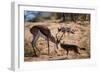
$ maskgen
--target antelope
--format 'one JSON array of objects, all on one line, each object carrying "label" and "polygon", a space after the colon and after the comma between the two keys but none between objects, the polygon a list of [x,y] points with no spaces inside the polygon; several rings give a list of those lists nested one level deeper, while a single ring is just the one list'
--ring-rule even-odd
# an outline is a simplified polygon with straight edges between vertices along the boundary
[{"label": "antelope", "polygon": [[[34,48],[35,48],[40,52],[38,48],[36,47],[36,43],[38,39],[40,36],[44,38],[47,42],[48,46],[48,55],[50,54],[49,50],[50,52],[49,41],[50,41],[56,44],[57,50],[58,48],[58,44],[61,42],[58,42],[62,39],[58,40],[56,36],[56,39],[51,33],[50,29],[48,27],[41,25],[35,25],[37,26],[33,26],[30,30],[30,31],[33,36],[33,38],[31,44],[33,48],[33,50],[35,55],[33,56],[37,56],[36,53],[35,49]],[[58,28],[58,32],[56,35],[60,33],[59,32],[62,32],[63,33],[61,37],[62,38],[65,33],[66,32],[70,32],[74,34],[74,32],[69,31],[68,27],[66,30],[64,27],[60,27],[62,28]],[[55,51],[56,51],[56,50],[55,49]]]},{"label": "antelope", "polygon": [[74,34],[74,32],[73,32],[68,28],[67,30],[65,27],[61,27],[63,28],[58,29],[58,32],[62,32],[63,33],[59,39],[58,38],[56,33],[57,42],[58,44],[56,45],[60,44],[61,48],[67,51],[67,56],[69,53],[69,51],[73,51],[78,54],[80,54],[79,49],[78,51],[78,47],[80,50],[87,50],[84,48],[80,48],[79,46],[71,44],[67,44],[61,43],[62,37],[64,36],[65,32],[71,33]]},{"label": "antelope", "polygon": [[49,50],[50,52],[49,48],[50,49],[49,45],[49,41],[50,41],[56,44],[56,39],[55,38],[51,33],[50,29],[48,27],[41,25],[35,25],[37,26],[33,26],[30,30],[31,34],[32,32],[33,38],[31,44],[33,48],[34,52],[35,56],[37,56],[36,53],[36,52],[34,48],[35,48],[40,52],[38,48],[36,47],[36,43],[38,39],[40,36],[44,38],[47,42],[48,46],[48,56],[50,54]]}]

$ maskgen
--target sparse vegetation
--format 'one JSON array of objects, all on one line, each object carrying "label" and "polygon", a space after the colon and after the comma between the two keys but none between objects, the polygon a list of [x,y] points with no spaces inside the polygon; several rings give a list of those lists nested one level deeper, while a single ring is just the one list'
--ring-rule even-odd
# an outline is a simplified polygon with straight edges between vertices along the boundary
[{"label": "sparse vegetation", "polygon": [[[64,14],[64,12],[61,16],[61,13],[50,13],[52,14],[48,17],[41,17],[37,19],[34,19],[37,21],[30,22],[26,21],[24,25],[25,25],[25,31],[24,48],[24,56],[25,56],[24,60],[27,61],[31,62],[34,61],[53,60],[57,60],[74,59],[83,59],[90,58],[90,53],[91,55],[90,50],[90,15],[88,14],[73,14],[75,13],[71,14],[72,13]],[[67,27],[72,29],[75,30],[75,34],[69,34],[65,33],[64,37],[63,37],[61,42],[63,42],[67,44],[71,44],[76,45],[80,47],[86,48],[86,51],[82,50],[80,50],[78,49],[80,53],[81,54],[76,54],[72,51],[70,51],[68,55],[66,55],[66,51],[59,46],[59,50],[58,48],[57,53],[53,50],[56,48],[54,43],[50,42],[50,53],[51,53],[49,57],[48,54],[47,41],[41,37],[40,36],[36,44],[36,45],[39,49],[41,53],[40,54],[37,50],[36,52],[38,55],[38,57],[34,57],[31,55],[34,55],[33,49],[31,44],[32,38],[32,34],[30,32],[30,28],[31,28],[36,25],[42,25],[46,26],[50,29],[53,36],[55,36],[58,31],[57,28],[60,27],[65,27],[65,28]],[[60,37],[62,34],[63,33],[59,33],[58,37]]]}]

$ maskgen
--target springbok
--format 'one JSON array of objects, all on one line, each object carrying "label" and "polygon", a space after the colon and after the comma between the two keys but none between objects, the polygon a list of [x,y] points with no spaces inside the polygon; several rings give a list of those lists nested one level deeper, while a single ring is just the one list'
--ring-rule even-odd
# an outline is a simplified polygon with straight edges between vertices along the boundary
[{"label": "springbok", "polygon": [[[33,48],[35,48],[40,52],[38,48],[36,47],[36,43],[38,39],[40,36],[44,38],[47,42],[48,46],[48,55],[50,54],[49,50],[50,52],[49,41],[50,41],[56,44],[57,50],[58,48],[58,44],[61,42],[58,42],[62,39],[63,35],[67,32],[68,33],[73,33],[73,34],[75,33],[71,31],[70,28],[66,28],[62,27],[58,28],[58,33],[57,33],[55,38],[51,33],[50,29],[48,27],[41,25],[35,25],[37,26],[33,26],[30,30],[31,34],[32,32],[33,38],[33,39],[31,43],[32,45],[35,56],[37,56],[36,53],[35,49]],[[62,32],[63,33],[58,41],[57,36],[59,33],[59,32]],[[55,51],[57,52],[56,49]]]},{"label": "springbok", "polygon": [[44,38],[47,42],[48,46],[48,56],[50,54],[49,50],[50,52],[49,48],[50,49],[49,45],[49,41],[50,41],[56,44],[56,39],[55,38],[51,33],[50,29],[48,27],[41,25],[35,25],[37,26],[33,26],[30,30],[31,34],[32,32],[33,38],[33,39],[31,43],[34,51],[35,56],[37,56],[36,53],[35,49],[33,48],[35,48],[40,52],[38,48],[36,47],[36,43],[38,39],[40,36]]}]

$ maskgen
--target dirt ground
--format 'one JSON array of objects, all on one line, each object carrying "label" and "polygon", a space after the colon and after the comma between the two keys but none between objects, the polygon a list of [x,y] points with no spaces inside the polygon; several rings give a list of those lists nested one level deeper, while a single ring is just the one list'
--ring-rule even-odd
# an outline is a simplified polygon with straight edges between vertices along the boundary
[{"label": "dirt ground", "polygon": [[[63,60],[67,59],[65,60],[74,59],[85,59],[90,58],[90,25],[89,21],[85,21],[83,22],[79,21],[75,22],[66,22],[62,23],[64,22],[60,23],[56,22],[45,21],[43,22],[33,22],[35,23],[29,22],[25,22],[25,26],[24,31],[25,31],[24,46],[24,61],[27,62],[37,61],[52,60]],[[52,34],[55,38],[55,34],[58,32],[57,29],[59,27],[68,27],[74,30],[75,30],[75,34],[67,34],[67,32],[63,38],[62,42],[69,44],[77,45],[78,46],[84,48],[86,48],[86,50],[82,50],[78,49],[80,53],[81,54],[76,54],[76,53],[72,51],[71,50],[67,56],[66,51],[59,46],[59,49],[58,49],[56,54],[55,49],[56,48],[54,43],[50,42],[50,55],[48,55],[47,41],[41,37],[38,40],[36,44],[37,44],[37,46],[41,53],[40,54],[37,50],[36,52],[38,55],[38,57],[32,57],[33,53],[34,55],[32,47],[30,43],[32,40],[32,35],[29,30],[30,30],[31,26],[32,27],[36,25],[44,25],[48,27],[51,31]],[[57,36],[59,36],[63,33],[61,33]]]}]

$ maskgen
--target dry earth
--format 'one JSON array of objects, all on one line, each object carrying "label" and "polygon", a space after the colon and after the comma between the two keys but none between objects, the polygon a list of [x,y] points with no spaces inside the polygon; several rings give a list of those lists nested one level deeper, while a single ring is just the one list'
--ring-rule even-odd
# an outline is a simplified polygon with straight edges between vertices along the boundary
[{"label": "dry earth", "polygon": [[[24,32],[25,30],[24,47],[24,56],[25,56],[24,60],[28,62],[37,61],[52,60],[58,60],[73,59],[85,59],[90,58],[90,25],[89,21],[83,21],[85,22],[77,21],[76,23],[74,22],[67,22],[61,23],[55,22],[45,21],[43,22],[33,22],[35,23],[29,22],[25,22],[25,28]],[[75,30],[75,34],[67,34],[67,32],[63,38],[62,42],[69,44],[79,45],[77,46],[86,48],[85,52],[84,50],[80,50],[78,51],[82,54],[79,55],[75,53],[72,51],[70,51],[68,55],[66,55],[66,51],[64,50],[60,47],[59,48],[57,51],[57,53],[55,53],[54,49],[55,51],[55,47],[56,48],[54,43],[50,42],[50,53],[49,57],[48,54],[47,41],[41,37],[38,39],[37,44],[36,42],[38,48],[41,52],[41,54],[37,51],[36,51],[38,55],[38,57],[32,57],[33,53],[34,55],[31,44],[30,43],[32,40],[32,35],[29,30],[30,30],[31,26],[32,27],[36,25],[44,25],[48,27],[51,31],[52,35],[55,37],[56,32],[57,34],[57,28],[60,27],[64,26],[65,27],[69,27],[74,30]],[[62,33],[61,33],[57,36],[59,37]]]}]

